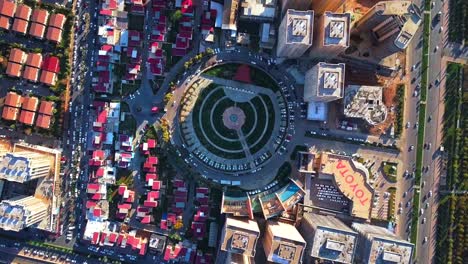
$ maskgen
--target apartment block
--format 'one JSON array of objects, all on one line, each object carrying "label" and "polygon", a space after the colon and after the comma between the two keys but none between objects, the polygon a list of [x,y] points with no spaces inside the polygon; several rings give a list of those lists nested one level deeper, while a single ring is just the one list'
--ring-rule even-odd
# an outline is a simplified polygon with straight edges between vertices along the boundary
[{"label": "apartment block", "polygon": [[306,72],[304,90],[304,102],[329,102],[343,98],[344,91],[345,71],[345,64],[342,63],[336,64],[321,62],[316,65]]},{"label": "apartment block", "polygon": [[414,244],[400,238],[388,230],[382,227],[358,223],[353,223],[352,227],[359,235],[358,242],[359,248],[357,252],[359,263],[371,264],[372,263],[394,263],[407,264],[412,263],[412,256],[414,249]]},{"label": "apartment block", "polygon": [[303,256],[306,246],[306,242],[296,228],[292,225],[282,222],[269,220],[267,223],[263,240],[263,247],[268,261],[275,263],[280,263],[299,264],[303,262]]},{"label": "apartment block", "polygon": [[327,11],[317,19],[317,22],[314,29],[314,40],[313,47],[310,54],[312,58],[329,59],[333,58],[344,52],[350,46],[350,32],[351,14],[347,13],[335,13]]},{"label": "apartment block", "polygon": [[45,155],[37,152],[21,151],[12,153],[4,153],[0,158],[0,178],[9,181],[13,181],[22,183],[28,181],[38,178],[43,177],[49,176],[50,172],[50,166],[51,166],[49,158]]},{"label": "apartment block", "polygon": [[48,207],[46,203],[39,199],[32,196],[19,196],[9,200],[4,200],[0,202],[0,228],[5,230],[18,231],[38,223],[45,219],[48,214]]},{"label": "apartment block", "polygon": [[314,11],[300,11],[292,9],[289,9],[284,16],[278,30],[278,36],[277,55],[278,57],[295,58],[299,58],[312,46],[314,21]]},{"label": "apartment block", "polygon": [[314,260],[329,261],[336,263],[344,263],[349,264],[353,263],[357,244],[357,238],[358,234],[340,220],[335,217],[309,213],[304,213],[300,228],[300,232],[304,237],[307,242],[307,246],[305,256],[306,263],[310,263]]},{"label": "apartment block", "polygon": [[226,251],[233,254],[238,254],[243,255],[249,257],[254,257],[256,252],[255,250],[260,233],[259,227],[256,221],[244,218],[240,218],[227,216],[226,221],[224,227],[222,231],[221,242],[221,250]]}]

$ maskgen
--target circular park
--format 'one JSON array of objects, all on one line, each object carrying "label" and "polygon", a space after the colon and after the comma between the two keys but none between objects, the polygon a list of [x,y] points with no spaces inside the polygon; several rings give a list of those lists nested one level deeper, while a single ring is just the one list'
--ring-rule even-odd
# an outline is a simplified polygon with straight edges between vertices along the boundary
[{"label": "circular park", "polygon": [[277,152],[285,137],[288,119],[287,112],[287,104],[276,82],[264,71],[252,65],[232,63],[227,63],[212,67],[198,74],[187,87],[180,102],[178,117],[179,133],[186,149],[207,167],[226,173],[236,174],[250,170],[254,170],[265,164]]}]

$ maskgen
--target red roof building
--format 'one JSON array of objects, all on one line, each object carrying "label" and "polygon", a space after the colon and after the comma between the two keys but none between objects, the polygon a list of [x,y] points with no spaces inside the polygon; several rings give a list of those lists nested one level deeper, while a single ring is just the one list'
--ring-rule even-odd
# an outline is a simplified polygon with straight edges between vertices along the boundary
[{"label": "red roof building", "polygon": [[48,129],[50,128],[51,120],[51,116],[40,114],[39,114],[37,119],[36,122],[36,126],[44,129]]},{"label": "red roof building", "polygon": [[39,39],[43,39],[45,33],[46,27],[47,26],[37,23],[33,22],[30,27],[29,30],[29,35],[30,35]]},{"label": "red roof building", "polygon": [[47,10],[43,9],[34,9],[32,12],[31,21],[34,22],[44,25],[46,25],[47,20],[49,16],[49,12]]},{"label": "red roof building", "polygon": [[0,28],[7,30],[9,30],[11,25],[10,24],[10,18],[0,15]]},{"label": "red roof building", "polygon": [[29,21],[32,11],[31,7],[28,6],[24,4],[18,4],[17,9],[16,7],[15,18],[23,19],[21,20]]},{"label": "red roof building", "polygon": [[27,125],[33,125],[35,117],[35,112],[28,111],[26,110],[22,110],[20,113],[19,122],[20,122]]},{"label": "red roof building", "polygon": [[39,113],[47,115],[51,115],[53,114],[54,106],[54,102],[42,100],[39,107]]},{"label": "red roof building", "polygon": [[42,69],[47,71],[55,73],[59,73],[60,71],[60,62],[58,57],[52,56],[47,56],[44,60],[42,67]]},{"label": "red roof building", "polygon": [[11,18],[13,17],[17,7],[15,3],[15,2],[7,0],[0,0],[0,15]]}]

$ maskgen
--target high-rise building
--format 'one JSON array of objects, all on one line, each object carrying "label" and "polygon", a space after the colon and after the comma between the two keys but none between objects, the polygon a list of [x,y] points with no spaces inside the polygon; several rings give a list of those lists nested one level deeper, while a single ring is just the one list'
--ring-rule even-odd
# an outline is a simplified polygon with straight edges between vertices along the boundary
[{"label": "high-rise building", "polygon": [[239,6],[239,0],[225,0],[224,3],[223,14],[222,25],[222,29],[225,30],[232,30],[237,31],[237,14]]},{"label": "high-rise building", "polygon": [[366,14],[355,23],[354,28],[354,32],[360,34],[370,34],[375,45],[387,47],[390,51],[395,50],[401,50],[406,48],[416,32],[421,22],[420,10],[410,1],[382,1],[373,6]]},{"label": "high-rise building", "polygon": [[278,36],[277,55],[278,57],[295,58],[299,58],[312,46],[313,36],[313,31],[314,11],[301,11],[289,9],[284,16],[278,30]]},{"label": "high-rise building", "polygon": [[327,11],[317,19],[317,22],[314,28],[314,40],[313,47],[310,54],[312,58],[320,59],[331,58],[335,57],[346,50],[349,46],[350,42],[350,27],[351,15],[348,13],[334,13]]},{"label": "high-rise building", "polygon": [[25,228],[38,223],[42,221],[48,215],[47,211],[48,207],[46,203],[39,199],[32,196],[18,196],[14,198],[9,200],[3,200],[0,204],[0,228],[6,230],[19,231]]},{"label": "high-rise building", "polygon": [[44,177],[49,176],[50,170],[51,162],[47,155],[41,153],[24,150],[11,153],[4,153],[0,158],[0,179],[4,179],[8,181],[23,182],[35,179],[40,177]]},{"label": "high-rise building", "polygon": [[263,240],[263,247],[268,261],[275,263],[281,263],[298,264],[302,263],[304,251],[306,247],[306,242],[296,228],[292,225],[277,221],[273,221],[269,220],[267,223]]},{"label": "high-rise building", "polygon": [[321,15],[325,13],[327,11],[335,12],[344,4],[345,0],[313,0],[312,3],[312,8],[317,15]]},{"label": "high-rise building", "polygon": [[332,216],[328,216],[308,213],[304,213],[300,228],[300,232],[307,241],[307,247],[305,253],[305,257],[306,263],[312,263],[311,260],[319,260],[330,261],[334,263],[353,263],[357,241],[358,234],[338,219]]},{"label": "high-rise building", "polygon": [[387,108],[383,102],[383,88],[379,86],[350,85],[349,85],[346,88],[344,99],[344,108],[343,108],[345,116],[351,118],[357,118],[365,120],[368,124],[372,125],[376,125],[381,123],[385,121],[387,117]]},{"label": "high-rise building", "polygon": [[373,263],[395,263],[406,264],[413,263],[411,261],[414,248],[413,244],[397,237],[397,236],[385,228],[367,224],[353,223],[352,228],[359,234],[358,243],[359,247],[357,253],[357,258],[360,263],[370,264]]},{"label": "high-rise building", "polygon": [[226,251],[233,254],[238,254],[243,255],[249,257],[254,257],[256,252],[255,250],[260,233],[258,225],[256,221],[245,218],[240,218],[227,216],[225,224],[222,232],[221,241],[221,250]]},{"label": "high-rise building", "polygon": [[333,64],[321,62],[316,65],[306,72],[304,90],[304,102],[330,102],[339,99],[343,98],[344,89],[345,73],[345,64],[341,63],[337,64]]},{"label": "high-rise building", "polygon": [[289,9],[302,10],[310,10],[310,5],[311,7],[312,0],[281,0],[283,13],[287,10]]}]

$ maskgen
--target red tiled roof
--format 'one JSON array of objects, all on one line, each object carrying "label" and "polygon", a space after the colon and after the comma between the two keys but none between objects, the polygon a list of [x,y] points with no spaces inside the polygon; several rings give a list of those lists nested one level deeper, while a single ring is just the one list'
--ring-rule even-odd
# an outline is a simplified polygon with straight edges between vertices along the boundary
[{"label": "red tiled roof", "polygon": [[160,190],[161,186],[161,181],[153,181],[152,191],[153,190]]},{"label": "red tiled roof", "polygon": [[45,25],[46,25],[47,19],[49,15],[49,13],[47,10],[43,9],[34,9],[32,12],[31,21]]},{"label": "red tiled roof", "polygon": [[27,55],[26,64],[33,67],[40,68],[40,67],[42,63],[42,58],[43,60],[42,54],[38,53],[30,53]]},{"label": "red tiled roof", "polygon": [[91,243],[93,244],[97,244],[97,243],[99,239],[100,233],[98,232],[94,232],[93,235]]},{"label": "red tiled roof", "polygon": [[42,100],[40,104],[39,110],[39,114],[40,113],[48,115],[52,115],[54,107],[54,103],[50,101],[48,101]]},{"label": "red tiled roof", "polygon": [[120,185],[118,189],[118,191],[119,195],[123,195],[125,191],[126,189],[127,191],[127,187],[124,185]]},{"label": "red tiled roof", "polygon": [[28,22],[22,19],[16,18],[14,21],[12,29],[14,31],[20,33],[24,35],[28,32],[27,31]]},{"label": "red tiled roof", "polygon": [[19,122],[23,123],[27,125],[32,125],[34,123],[35,113],[30,111],[22,110],[20,114],[19,121]]},{"label": "red tiled roof", "polygon": [[88,209],[96,206],[97,204],[97,202],[95,201],[87,200],[86,204],[86,208]]},{"label": "red tiled roof", "polygon": [[54,27],[59,29],[63,29],[63,27],[65,23],[66,18],[65,15],[61,14],[52,14],[49,19],[48,27]]},{"label": "red tiled roof", "polygon": [[22,64],[26,58],[26,53],[20,49],[16,48],[12,48],[10,51],[9,60],[9,62],[15,62],[21,64]]},{"label": "red tiled roof", "polygon": [[10,29],[10,19],[7,17],[0,15],[0,28],[2,28],[8,30]]},{"label": "red tiled roof", "polygon": [[4,104],[10,106],[16,107],[20,107],[22,100],[21,102],[22,97],[14,92],[8,92],[5,98],[5,100]]},{"label": "red tiled roof", "polygon": [[24,4],[19,4],[17,7],[15,14],[16,19],[17,18],[20,18],[24,20],[29,21],[32,11],[31,7],[28,6]]},{"label": "red tiled roof", "polygon": [[44,25],[37,23],[31,23],[30,29],[29,30],[29,34],[37,38],[42,39],[43,39],[46,27]]},{"label": "red tiled roof", "polygon": [[5,0],[0,0],[0,14],[9,17],[13,17],[14,14],[16,9],[16,5],[14,2]]},{"label": "red tiled roof", "polygon": [[62,29],[60,29],[53,27],[48,27],[47,33],[46,35],[46,39],[53,42],[58,43],[60,43],[62,39]]},{"label": "red tiled roof", "polygon": [[37,119],[36,122],[36,126],[41,127],[39,128],[49,129],[50,127],[51,120],[51,116],[46,115],[42,114],[39,114]]},{"label": "red tiled roof", "polygon": [[42,70],[40,78],[40,82],[41,82],[49,86],[54,86],[57,80],[57,75],[56,73],[45,70]]},{"label": "red tiled roof", "polygon": [[8,120],[13,120],[13,121],[17,119],[18,117],[19,109],[14,107],[4,106],[3,109],[2,114],[2,118]]},{"label": "red tiled roof", "polygon": [[38,98],[34,97],[23,97],[22,108],[22,109],[35,112],[37,109],[38,104],[39,102]]},{"label": "red tiled roof", "polygon": [[6,72],[7,75],[14,77],[20,77],[21,75],[21,73],[22,65],[17,63],[12,62],[8,62]]}]

